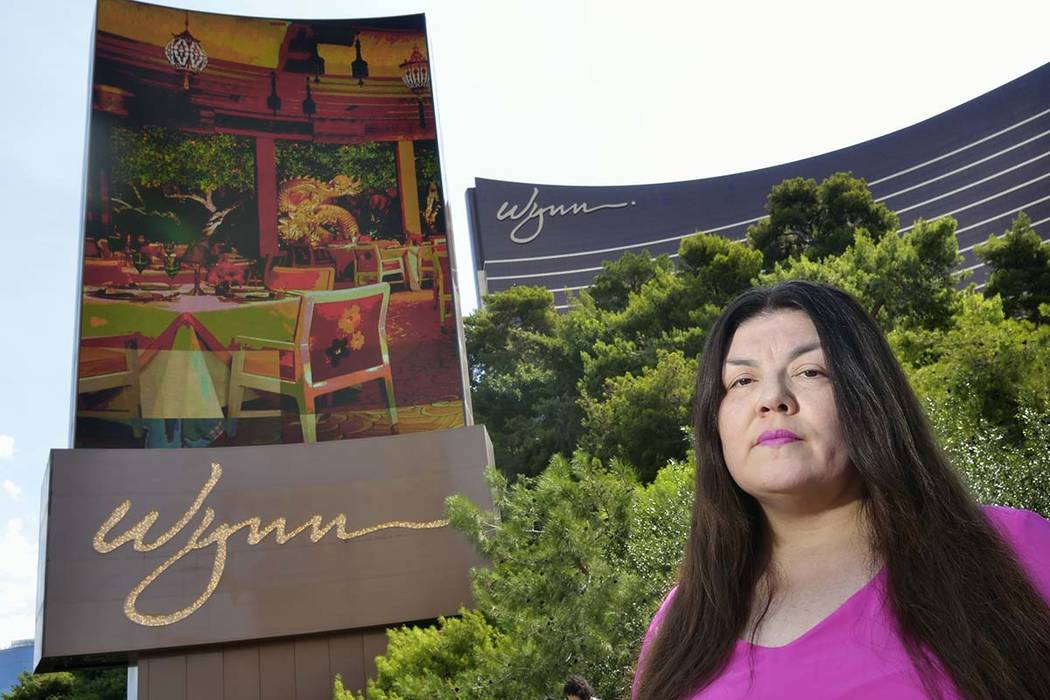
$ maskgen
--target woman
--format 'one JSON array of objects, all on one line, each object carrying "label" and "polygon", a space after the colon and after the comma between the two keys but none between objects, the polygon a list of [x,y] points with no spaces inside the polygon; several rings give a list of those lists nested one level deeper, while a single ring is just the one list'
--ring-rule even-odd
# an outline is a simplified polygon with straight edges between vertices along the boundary
[{"label": "woman", "polygon": [[1050,524],[1036,514],[1004,508],[980,508],[974,503],[936,445],[920,407],[879,328],[853,298],[830,286],[798,281],[748,291],[730,303],[712,329],[699,365],[694,416],[697,477],[695,506],[679,582],[657,612],[643,646],[632,695],[637,700],[708,698],[1050,698]]}]

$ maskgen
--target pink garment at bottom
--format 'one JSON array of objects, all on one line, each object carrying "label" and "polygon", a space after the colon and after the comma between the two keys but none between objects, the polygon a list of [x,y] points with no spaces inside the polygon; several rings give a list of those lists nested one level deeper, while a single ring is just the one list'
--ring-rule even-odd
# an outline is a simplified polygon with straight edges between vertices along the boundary
[{"label": "pink garment at bottom", "polygon": [[[885,604],[885,573],[884,569],[826,618],[795,640],[782,647],[764,647],[739,640],[724,672],[703,690],[692,695],[687,700],[821,700],[825,699],[876,700],[925,700],[927,695],[897,634],[892,614]],[[1043,597],[1050,603],[1050,523],[1035,513],[997,506],[984,507],[985,514],[1016,553],[1019,561]],[[654,617],[641,647],[643,656],[665,613],[668,603],[675,593],[673,588]],[[938,683],[944,700],[956,700],[960,697],[952,682],[943,676]]]}]

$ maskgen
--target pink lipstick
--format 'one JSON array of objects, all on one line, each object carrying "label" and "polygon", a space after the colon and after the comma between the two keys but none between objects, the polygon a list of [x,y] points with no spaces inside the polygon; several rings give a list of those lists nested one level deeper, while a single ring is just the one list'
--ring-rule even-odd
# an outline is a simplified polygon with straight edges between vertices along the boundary
[{"label": "pink lipstick", "polygon": [[763,432],[759,436],[756,442],[757,445],[768,446],[772,447],[787,444],[799,440],[798,436],[789,430],[781,429],[776,429]]}]

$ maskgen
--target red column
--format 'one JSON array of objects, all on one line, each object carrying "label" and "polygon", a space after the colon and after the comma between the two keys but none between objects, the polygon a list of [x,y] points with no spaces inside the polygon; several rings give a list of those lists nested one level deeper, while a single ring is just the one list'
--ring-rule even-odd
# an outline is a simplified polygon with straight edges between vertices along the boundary
[{"label": "red column", "polygon": [[259,227],[259,248],[260,256],[278,253],[278,231],[277,227],[278,211],[278,200],[275,149],[275,140],[270,137],[258,136],[255,140],[255,164],[257,207]]}]

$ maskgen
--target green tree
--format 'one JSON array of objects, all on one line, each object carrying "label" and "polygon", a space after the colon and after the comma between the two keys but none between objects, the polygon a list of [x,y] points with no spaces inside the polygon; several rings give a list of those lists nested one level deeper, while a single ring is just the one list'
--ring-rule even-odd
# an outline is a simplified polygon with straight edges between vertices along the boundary
[{"label": "green tree", "polygon": [[247,194],[254,191],[254,156],[251,138],[226,134],[191,134],[149,125],[139,129],[115,128],[112,133],[113,179],[130,189],[135,201],[131,202],[119,196],[112,199],[115,212],[135,211],[139,213],[164,215],[164,212],[148,211],[139,188],[156,188],[168,199],[198,204],[207,212],[208,219],[201,232],[205,236],[212,236],[229,214],[245,203]]},{"label": "green tree", "polygon": [[[497,465],[507,475],[540,473],[553,453],[569,454],[582,440],[586,410],[593,414],[590,424],[604,437],[610,436],[617,419],[603,416],[623,414],[624,396],[659,398],[642,387],[670,379],[660,374],[645,375],[672,352],[680,358],[694,358],[700,351],[706,333],[723,303],[748,286],[761,265],[760,256],[746,245],[703,233],[684,239],[679,248],[682,271],[676,271],[665,256],[654,260],[643,254],[629,254],[606,266],[597,281],[599,304],[590,292],[582,293],[566,314],[554,312],[552,293],[539,288],[519,287],[486,296],[484,306],[465,321],[475,413],[478,421],[486,424],[493,438]],[[632,461],[646,480],[668,459],[685,454],[679,419],[654,407],[643,413],[652,424],[636,418],[629,429],[616,430],[617,447],[599,447],[601,438],[582,441],[603,456],[618,455]],[[675,376],[675,386],[689,386],[661,398],[665,407],[672,397],[688,401],[693,379]],[[611,386],[617,387],[617,396],[608,401]],[[663,436],[654,447],[650,439]]]},{"label": "green tree", "polygon": [[580,411],[576,404],[575,386],[581,361],[557,331],[567,323],[553,309],[553,295],[547,290],[531,287],[515,287],[501,293],[485,296],[485,306],[467,319],[465,325],[475,415],[478,422],[484,422],[492,435],[497,465],[508,475],[538,473],[554,453],[572,451],[579,433]]},{"label": "green tree", "polygon": [[961,276],[953,270],[959,259],[955,220],[946,217],[930,222],[918,219],[911,230],[905,233],[893,232],[876,241],[862,231],[842,253],[818,261],[806,255],[777,264],[771,272],[761,275],[758,280],[763,285],[790,279],[807,279],[832,284],[854,295],[887,331],[899,326],[929,328],[946,328],[959,306],[959,293],[956,288]]},{"label": "green tree", "polygon": [[763,260],[760,252],[747,245],[712,234],[698,233],[682,240],[679,249],[679,256],[683,264],[682,274],[690,291],[690,307],[695,309],[706,304],[711,304],[721,307],[740,293],[752,286],[752,282],[760,273]]},{"label": "green tree", "polygon": [[688,433],[697,365],[697,361],[677,351],[658,351],[657,364],[644,368],[639,377],[629,373],[608,379],[603,394],[594,398],[585,394],[580,398],[585,414],[583,421],[585,429],[580,445],[602,459],[619,458],[632,465],[642,482],[650,482],[669,460],[684,458],[689,445]]},{"label": "green tree", "polygon": [[968,400],[952,397],[946,401],[926,400],[926,410],[946,452],[979,502],[1033,510],[1050,519],[1050,444],[1050,411],[1022,405],[1012,417],[1013,430],[993,423],[979,414],[978,407]]},{"label": "green tree", "polygon": [[[440,618],[436,627],[406,627],[388,631],[388,645],[385,654],[376,658],[377,676],[368,682],[366,694],[370,700],[395,700],[415,698],[432,698],[481,699],[494,697],[492,685],[496,680],[491,674],[498,667],[497,651],[503,636],[477,611],[461,610],[459,618]],[[347,693],[346,700],[354,700]]]},{"label": "green tree", "polygon": [[1017,420],[1023,406],[1046,413],[1050,407],[1050,327],[1006,317],[1000,297],[984,298],[980,294],[966,293],[951,327],[947,329],[898,329],[888,337],[918,394],[938,405],[953,405],[957,399],[972,407],[975,424],[996,427],[1017,444],[1021,439],[1024,426]]},{"label": "green tree", "polygon": [[986,243],[974,247],[975,255],[992,269],[985,288],[985,296],[1002,296],[1004,309],[1009,316],[1036,321],[1050,321],[1050,317],[1040,313],[1040,305],[1050,303],[1050,241],[1044,242],[1032,227],[1029,217],[1023,211],[1012,223],[1011,227],[999,237],[991,235]]},{"label": "green tree", "polygon": [[385,190],[397,187],[397,179],[395,145],[391,142],[371,142],[356,144],[329,144],[306,141],[277,141],[276,164],[278,177],[282,180],[301,177],[310,177],[327,181],[340,174],[359,180],[367,188],[374,190]]},{"label": "green tree", "polygon": [[669,273],[673,268],[673,264],[667,254],[652,258],[646,249],[638,254],[626,252],[619,259],[603,261],[602,271],[597,274],[587,291],[599,309],[610,311],[621,311],[628,305],[630,293],[637,294],[644,283],[653,278],[658,269]]},{"label": "green tree", "polygon": [[471,572],[477,611],[424,630],[406,628],[389,632],[387,656],[377,659],[378,676],[365,693],[370,700],[406,700],[410,698],[511,700],[557,695],[567,674],[585,671],[602,697],[623,697],[627,692],[640,641],[653,612],[675,577],[691,509],[693,466],[674,463],[665,468],[650,487],[637,486],[630,470],[614,463],[606,465],[579,451],[570,459],[556,456],[540,477],[525,477],[511,484],[493,469],[488,475],[494,490],[494,511],[482,510],[461,497],[450,497],[447,508],[454,527],[465,532],[493,565]]},{"label": "green tree", "polygon": [[754,248],[762,253],[765,269],[771,269],[775,263],[804,255],[816,260],[840,253],[850,245],[859,231],[865,231],[872,240],[877,241],[885,234],[896,229],[899,224],[897,216],[886,206],[875,201],[863,179],[853,177],[851,173],[840,172],[830,176],[818,185],[814,179],[796,178],[788,179],[774,186],[768,198],[766,207],[769,215],[749,227],[747,236]]},{"label": "green tree", "polygon": [[104,669],[80,669],[70,672],[64,672],[37,674],[26,672],[19,674],[17,684],[1,696],[3,700],[123,700],[126,696],[126,668],[106,668]]},{"label": "green tree", "polygon": [[19,674],[17,684],[2,695],[3,700],[63,700],[69,697],[77,681],[72,673],[66,672],[51,673],[35,675],[26,671]]}]

